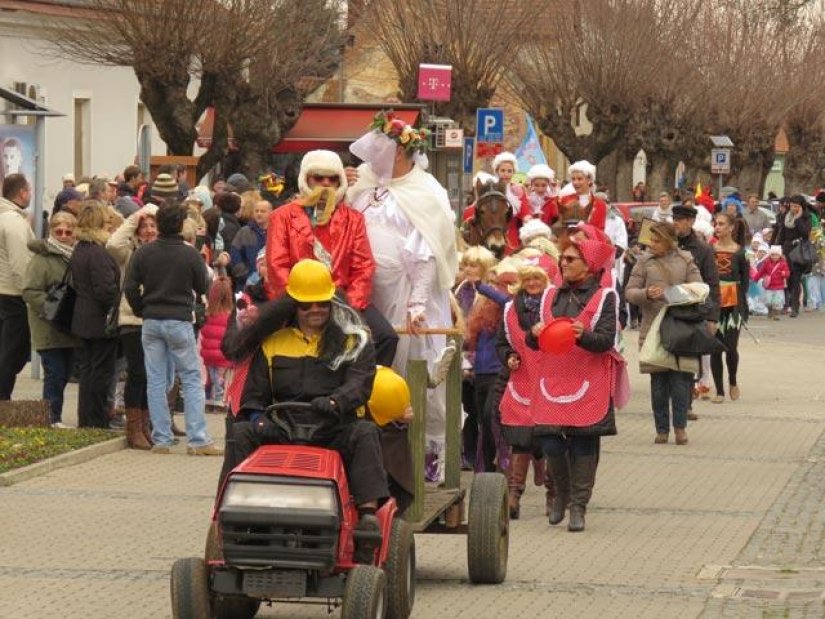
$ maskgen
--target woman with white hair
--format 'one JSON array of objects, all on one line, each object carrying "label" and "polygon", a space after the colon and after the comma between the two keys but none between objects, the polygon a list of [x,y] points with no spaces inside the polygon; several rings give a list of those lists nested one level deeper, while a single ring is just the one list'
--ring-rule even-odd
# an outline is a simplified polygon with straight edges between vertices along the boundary
[{"label": "woman with white hair", "polygon": [[560,220],[566,225],[575,224],[582,221],[604,230],[607,216],[607,205],[604,200],[597,198],[594,192],[596,173],[596,166],[585,160],[575,162],[568,167],[568,175],[571,183],[560,192],[559,205]]}]

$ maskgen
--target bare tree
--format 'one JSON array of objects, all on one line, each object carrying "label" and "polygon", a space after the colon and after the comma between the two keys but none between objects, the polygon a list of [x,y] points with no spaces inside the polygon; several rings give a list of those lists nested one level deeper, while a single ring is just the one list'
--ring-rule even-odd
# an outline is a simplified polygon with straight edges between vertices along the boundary
[{"label": "bare tree", "polygon": [[583,158],[597,163],[616,148],[625,136],[625,131],[639,103],[658,88],[663,72],[662,59],[668,55],[668,49],[679,42],[697,2],[688,0],[556,0],[549,18],[543,24],[542,34],[524,46],[508,77],[523,106],[534,116],[543,132],[551,137],[570,160]]},{"label": "bare tree", "polygon": [[366,10],[372,18],[362,20],[361,26],[370,28],[399,75],[399,99],[410,102],[417,98],[417,80],[419,63],[449,64],[453,67],[451,101],[435,104],[436,113],[456,119],[469,134],[475,130],[474,117],[477,108],[488,106],[503,75],[512,69],[518,53],[525,41],[533,37],[543,24],[550,2],[546,0],[512,3],[490,0],[410,0],[404,3],[393,0],[366,0]]},{"label": "bare tree", "polygon": [[[52,22],[54,44],[58,52],[85,63],[132,67],[141,86],[141,96],[171,154],[191,154],[196,140],[196,123],[209,105],[216,109],[211,149],[202,159],[200,171],[205,171],[227,154],[230,125],[240,146],[239,167],[249,173],[257,173],[267,151],[297,119],[306,89],[301,78],[323,76],[336,61],[341,41],[341,26],[338,4],[313,0],[87,0],[86,19],[61,20]],[[197,90],[193,99],[187,95],[192,86]]]}]

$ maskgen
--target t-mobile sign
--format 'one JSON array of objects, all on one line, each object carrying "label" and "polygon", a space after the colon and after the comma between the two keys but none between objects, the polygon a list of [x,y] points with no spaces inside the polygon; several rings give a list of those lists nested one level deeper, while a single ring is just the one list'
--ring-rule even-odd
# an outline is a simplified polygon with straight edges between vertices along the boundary
[{"label": "t-mobile sign", "polygon": [[452,65],[420,64],[419,68],[418,91],[417,99],[427,101],[449,101],[451,97],[451,87]]}]

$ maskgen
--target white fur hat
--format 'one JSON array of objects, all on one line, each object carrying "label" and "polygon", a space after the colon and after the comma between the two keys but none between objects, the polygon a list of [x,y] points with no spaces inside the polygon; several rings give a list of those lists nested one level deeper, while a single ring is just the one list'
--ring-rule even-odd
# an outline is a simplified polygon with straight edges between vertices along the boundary
[{"label": "white fur hat", "polygon": [[511,162],[515,169],[517,162],[517,158],[513,153],[505,151],[501,153],[494,157],[492,164],[492,169],[495,173],[498,168],[502,163],[507,162]]},{"label": "white fur hat", "polygon": [[333,175],[338,175],[339,179],[339,186],[336,191],[336,204],[344,199],[348,186],[343,164],[338,154],[334,152],[326,150],[314,150],[306,153],[301,161],[300,170],[298,178],[298,185],[300,194],[305,195],[311,192],[307,180],[308,175],[312,174]]},{"label": "white fur hat", "polygon": [[548,166],[544,164],[536,164],[531,167],[527,174],[527,178],[531,181],[538,178],[545,179],[552,182],[555,178],[555,172]]},{"label": "white fur hat", "polygon": [[579,172],[589,177],[594,183],[596,179],[596,166],[585,160],[579,160],[570,165],[568,169],[568,176],[572,175],[573,172]]},{"label": "white fur hat", "polygon": [[769,253],[772,255],[777,255],[782,256],[782,246],[780,245],[771,245],[770,248]]},{"label": "white fur hat", "polygon": [[532,239],[543,236],[550,239],[552,235],[551,229],[542,221],[534,218],[526,222],[519,231],[519,237],[522,243],[526,245]]},{"label": "white fur hat", "polygon": [[714,233],[714,228],[711,223],[697,218],[692,226],[695,231],[703,236],[706,240],[711,238]]}]

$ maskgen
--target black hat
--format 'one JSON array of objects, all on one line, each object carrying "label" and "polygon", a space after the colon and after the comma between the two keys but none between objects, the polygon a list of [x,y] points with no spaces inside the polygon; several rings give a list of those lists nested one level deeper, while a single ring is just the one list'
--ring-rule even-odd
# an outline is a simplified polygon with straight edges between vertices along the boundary
[{"label": "black hat", "polygon": [[697,214],[697,210],[692,206],[680,205],[676,205],[672,207],[672,215],[674,219],[683,218],[696,218]]}]

